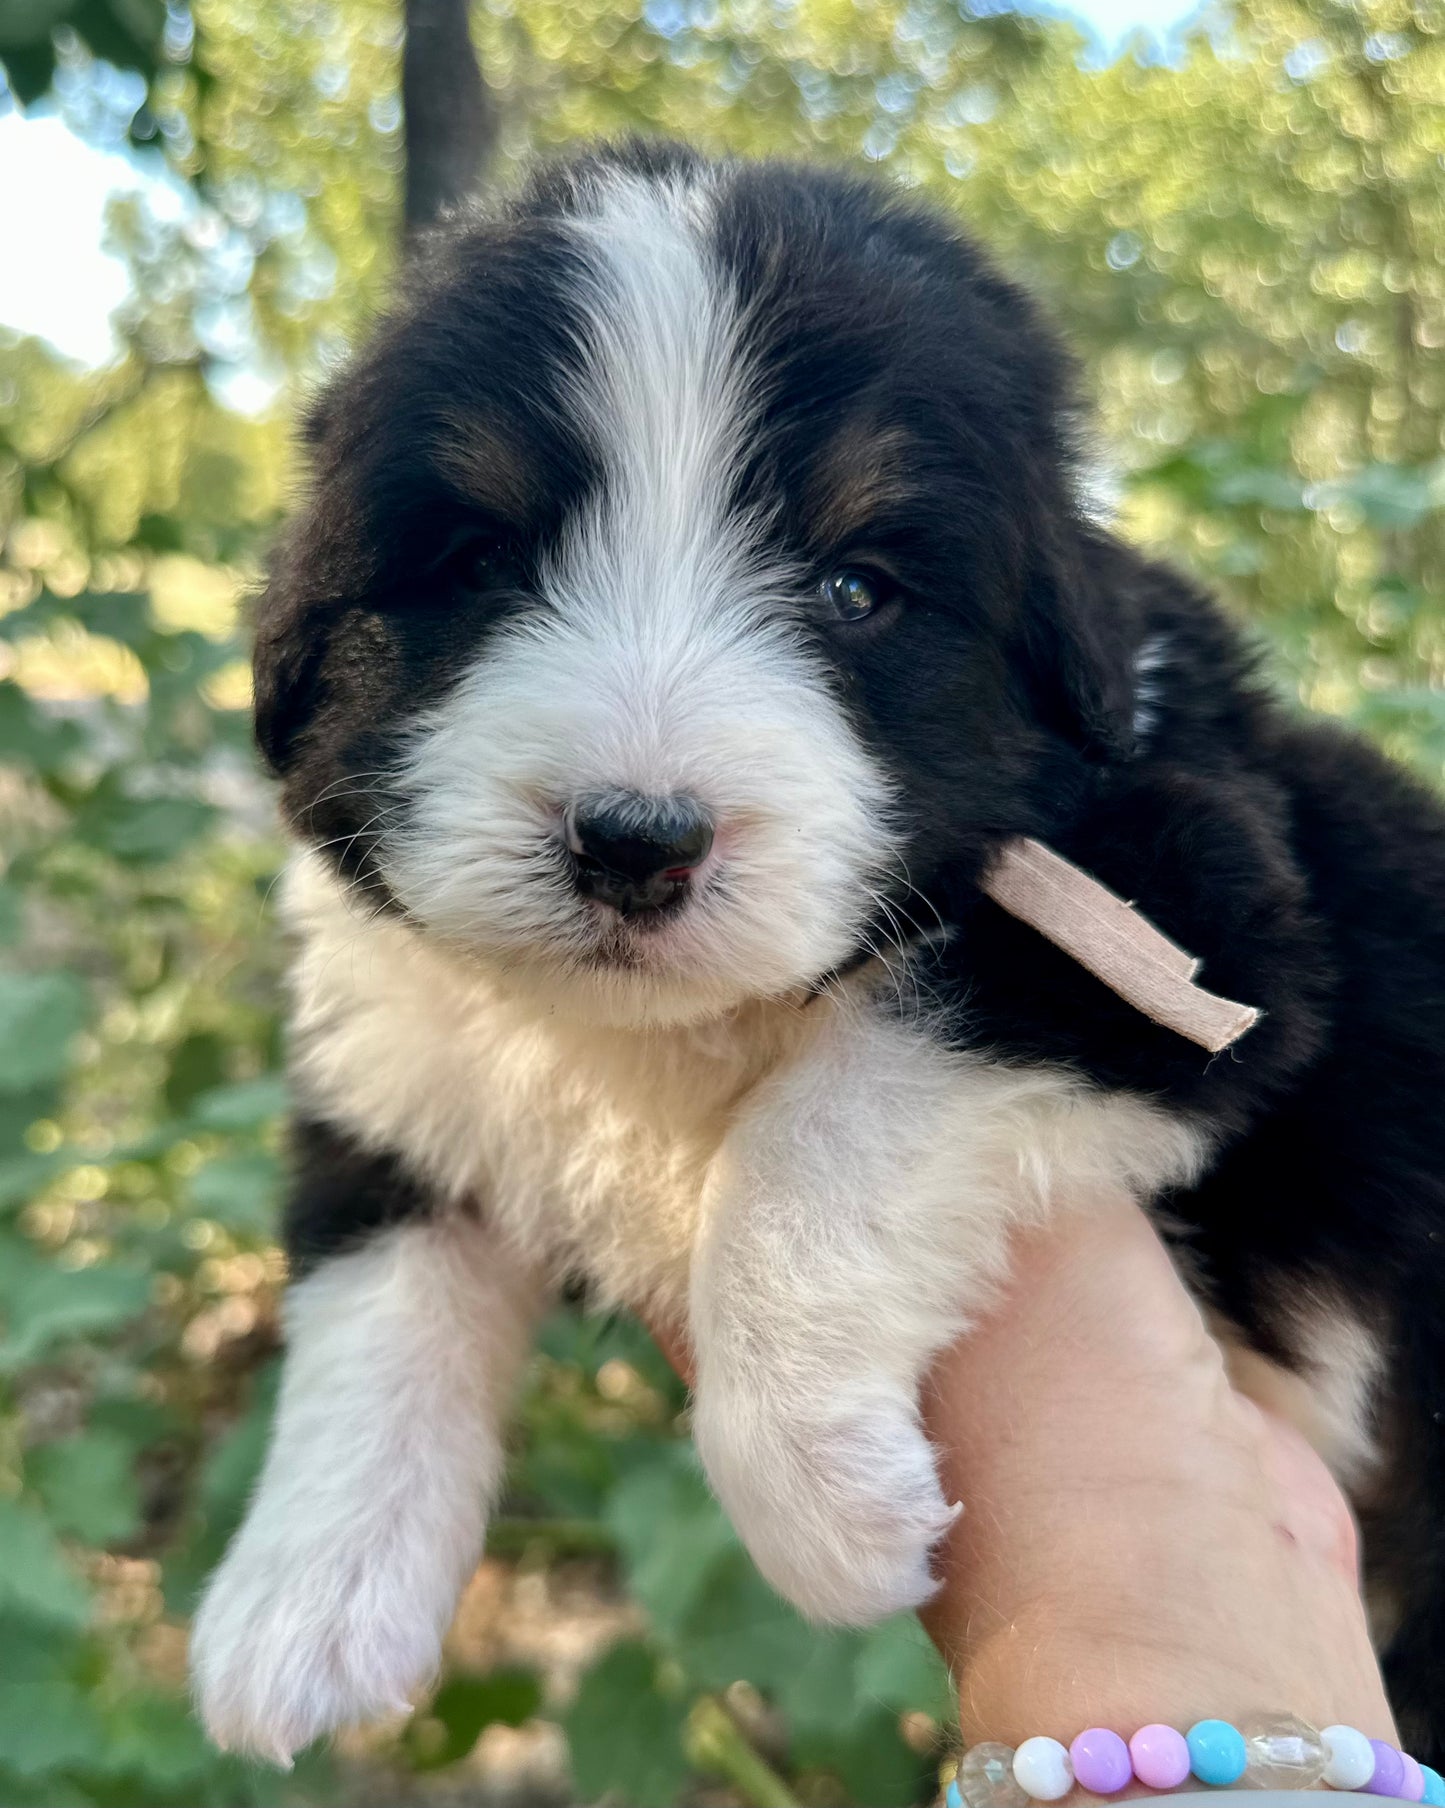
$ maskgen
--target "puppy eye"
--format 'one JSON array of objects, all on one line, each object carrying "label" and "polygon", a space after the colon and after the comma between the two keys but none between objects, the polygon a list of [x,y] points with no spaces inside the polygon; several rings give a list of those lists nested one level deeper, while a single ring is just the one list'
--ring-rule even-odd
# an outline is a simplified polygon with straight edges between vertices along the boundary
[{"label": "puppy eye", "polygon": [[894,594],[893,588],[881,574],[861,567],[850,566],[837,569],[825,579],[820,588],[822,599],[835,620],[846,623],[861,621],[880,609]]},{"label": "puppy eye", "polygon": [[466,530],[454,537],[433,567],[435,574],[454,590],[470,593],[483,593],[504,586],[515,579],[517,566],[515,550],[501,534],[485,530]]}]

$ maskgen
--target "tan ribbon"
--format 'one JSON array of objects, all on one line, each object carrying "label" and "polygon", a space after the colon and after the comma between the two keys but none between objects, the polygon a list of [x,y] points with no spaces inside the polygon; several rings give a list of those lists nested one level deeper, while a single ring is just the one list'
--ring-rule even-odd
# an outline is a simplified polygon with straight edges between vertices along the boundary
[{"label": "tan ribbon", "polygon": [[1007,844],[982,882],[982,890],[1004,909],[1037,930],[1151,1020],[1216,1053],[1231,1045],[1255,1025],[1261,1013],[1256,1009],[1210,993],[1192,982],[1202,963],[1168,938],[1134,907],[1097,880],[1037,840],[1020,837]]}]

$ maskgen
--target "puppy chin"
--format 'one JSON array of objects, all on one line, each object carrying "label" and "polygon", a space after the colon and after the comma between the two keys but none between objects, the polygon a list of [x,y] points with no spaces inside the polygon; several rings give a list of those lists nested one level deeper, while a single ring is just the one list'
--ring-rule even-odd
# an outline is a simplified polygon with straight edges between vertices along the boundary
[{"label": "puppy chin", "polygon": [[602,964],[584,967],[548,966],[540,962],[523,970],[515,967],[511,973],[549,1014],[565,1015],[593,1027],[635,1031],[687,1027],[729,1016],[755,996],[748,986],[713,975],[689,976],[685,972]]},{"label": "puppy chin", "polygon": [[779,968],[775,951],[759,950],[752,960],[738,947],[710,950],[705,935],[680,933],[672,926],[660,926],[631,935],[608,932],[555,944],[499,945],[480,930],[473,936],[427,932],[473,964],[481,967],[540,1014],[599,1028],[638,1031],[694,1026],[723,1018],[760,999],[800,996],[815,976]]}]

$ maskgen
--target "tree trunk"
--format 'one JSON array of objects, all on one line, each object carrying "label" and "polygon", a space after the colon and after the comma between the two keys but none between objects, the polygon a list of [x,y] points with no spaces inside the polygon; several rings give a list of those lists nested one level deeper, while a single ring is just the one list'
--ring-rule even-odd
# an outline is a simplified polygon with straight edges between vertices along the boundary
[{"label": "tree trunk", "polygon": [[443,211],[475,193],[496,135],[495,109],[481,73],[470,31],[467,0],[405,0],[405,35],[402,66],[405,158],[403,233],[407,242],[438,220]]}]

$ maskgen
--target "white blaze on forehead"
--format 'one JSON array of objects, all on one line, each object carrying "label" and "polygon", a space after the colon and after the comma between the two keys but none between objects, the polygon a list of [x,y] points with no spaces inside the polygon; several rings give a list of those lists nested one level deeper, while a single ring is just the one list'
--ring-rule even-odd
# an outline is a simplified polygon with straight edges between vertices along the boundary
[{"label": "white blaze on forehead", "polygon": [[591,210],[573,223],[590,275],[584,294],[583,369],[569,400],[580,432],[601,466],[598,492],[569,530],[551,567],[548,587],[563,605],[646,618],[655,628],[670,606],[691,616],[726,603],[743,580],[751,591],[776,587],[755,564],[755,533],[729,502],[752,422],[754,376],[743,348],[739,300],[707,244],[712,199],[706,179],[651,180],[616,174],[597,185]]}]

